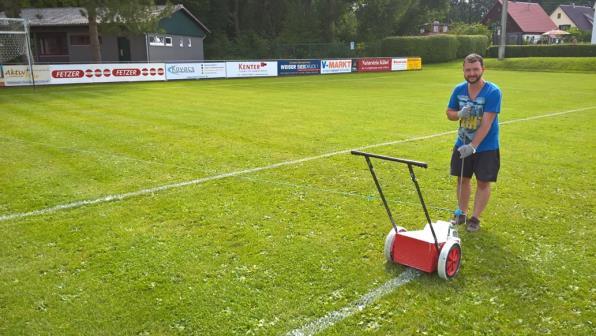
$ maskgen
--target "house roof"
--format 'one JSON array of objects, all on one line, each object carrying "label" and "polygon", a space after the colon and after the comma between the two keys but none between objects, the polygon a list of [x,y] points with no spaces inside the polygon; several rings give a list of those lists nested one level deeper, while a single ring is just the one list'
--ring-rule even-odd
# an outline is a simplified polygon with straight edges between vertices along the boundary
[{"label": "house roof", "polygon": [[[553,29],[557,29],[556,25],[540,5],[541,4],[536,3],[509,1],[508,4],[508,13],[512,19],[516,22],[523,32],[532,33],[543,33]],[[502,4],[501,0],[498,2]]]},{"label": "house roof", "polygon": [[[20,10],[20,18],[26,19],[30,26],[53,26],[76,25],[88,25],[88,18],[82,14],[87,12],[82,8],[78,7],[65,7],[63,8],[25,8]],[[0,17],[6,17],[5,12],[0,13]]]},{"label": "house roof", "polygon": [[[556,24],[551,19],[539,4],[535,3],[515,1],[508,1],[508,6],[507,10],[509,19],[515,23],[523,33],[538,33],[540,34],[557,28]],[[503,2],[502,0],[498,0],[493,7],[487,14],[483,20],[483,22],[487,22],[489,20],[494,20],[496,14],[501,12]]]},{"label": "house roof", "polygon": [[[65,26],[88,25],[88,20],[86,16],[86,10],[81,7],[63,7],[59,8],[27,8],[21,9],[20,17],[26,19],[30,26]],[[194,20],[199,26],[207,32],[211,31],[197,18],[181,4],[178,4],[173,7],[172,14],[181,10]],[[167,6],[156,6],[156,9],[152,12],[156,15],[162,11]],[[0,12],[0,17],[6,17],[5,12]]]},{"label": "house roof", "polygon": [[591,31],[592,29],[594,13],[594,9],[590,7],[583,6],[569,5],[560,5],[561,10],[571,19],[578,28],[587,31]]}]

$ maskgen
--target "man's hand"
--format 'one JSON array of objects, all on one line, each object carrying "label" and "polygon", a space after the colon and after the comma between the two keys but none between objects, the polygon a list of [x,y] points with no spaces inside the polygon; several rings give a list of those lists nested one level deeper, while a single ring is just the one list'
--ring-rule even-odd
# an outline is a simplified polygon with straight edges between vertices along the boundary
[{"label": "man's hand", "polygon": [[467,105],[457,112],[457,114],[459,119],[466,118],[470,117],[471,115],[472,109],[470,105]]},{"label": "man's hand", "polygon": [[476,153],[476,149],[473,145],[469,144],[461,146],[457,149],[460,154],[460,159],[463,159],[475,153]]}]

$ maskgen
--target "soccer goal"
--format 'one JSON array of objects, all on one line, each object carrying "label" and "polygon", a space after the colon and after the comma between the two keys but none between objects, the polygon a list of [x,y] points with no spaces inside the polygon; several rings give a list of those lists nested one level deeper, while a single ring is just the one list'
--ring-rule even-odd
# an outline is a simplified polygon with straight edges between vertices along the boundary
[{"label": "soccer goal", "polygon": [[35,76],[33,76],[33,63],[29,33],[29,29],[26,20],[18,18],[0,18],[0,65],[13,65],[24,66],[27,71],[26,78],[31,85],[35,86]]}]

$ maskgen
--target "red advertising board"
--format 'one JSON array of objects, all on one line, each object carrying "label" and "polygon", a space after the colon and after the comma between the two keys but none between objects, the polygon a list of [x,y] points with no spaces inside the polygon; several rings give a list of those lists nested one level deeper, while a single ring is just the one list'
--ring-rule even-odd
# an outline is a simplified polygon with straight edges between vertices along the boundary
[{"label": "red advertising board", "polygon": [[392,63],[392,58],[363,58],[357,60],[357,72],[374,72],[387,71],[391,71]]},{"label": "red advertising board", "polygon": [[91,83],[98,82],[144,81],[165,80],[165,64],[161,63],[128,63],[126,64],[77,64],[55,65],[50,65],[51,84]]}]

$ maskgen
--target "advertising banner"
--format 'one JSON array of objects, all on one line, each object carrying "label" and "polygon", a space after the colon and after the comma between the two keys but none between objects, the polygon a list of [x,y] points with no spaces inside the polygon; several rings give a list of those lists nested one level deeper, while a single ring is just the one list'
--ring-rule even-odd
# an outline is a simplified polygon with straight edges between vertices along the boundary
[{"label": "advertising banner", "polygon": [[391,71],[392,63],[392,58],[363,58],[357,60],[357,72],[372,72]]},{"label": "advertising banner", "polygon": [[161,81],[165,80],[165,63],[128,63],[126,64],[76,64],[50,65],[51,84],[97,83],[104,82],[119,82],[142,81]]},{"label": "advertising banner", "polygon": [[278,63],[278,76],[287,75],[305,75],[320,74],[320,68],[321,64],[320,60],[279,60]]},{"label": "advertising banner", "polygon": [[340,60],[321,60],[321,74],[327,74],[346,73],[350,73],[352,70],[352,59],[342,59]]},{"label": "advertising banner", "polygon": [[166,79],[169,80],[194,79],[219,78],[226,78],[226,66],[224,61],[219,63],[169,63],[165,65]]},{"label": "advertising banner", "polygon": [[408,60],[407,58],[394,58],[392,59],[391,70],[394,71],[402,71],[407,70],[407,66]]},{"label": "advertising banner", "polygon": [[[31,78],[30,70],[28,65],[3,65],[4,86],[24,86],[33,84]],[[33,69],[34,75],[35,85],[45,85],[50,84],[49,66],[45,65],[33,65]]]},{"label": "advertising banner", "polygon": [[229,78],[254,77],[261,77],[278,76],[278,66],[276,61],[253,61],[251,62],[226,62],[226,76]]},{"label": "advertising banner", "polygon": [[417,57],[419,58],[408,58],[407,65],[407,70],[418,70],[422,69],[422,62],[421,58]]},{"label": "advertising banner", "polygon": [[217,62],[215,63],[200,63],[200,72],[201,78],[224,78],[227,76],[226,71],[226,62]]}]

